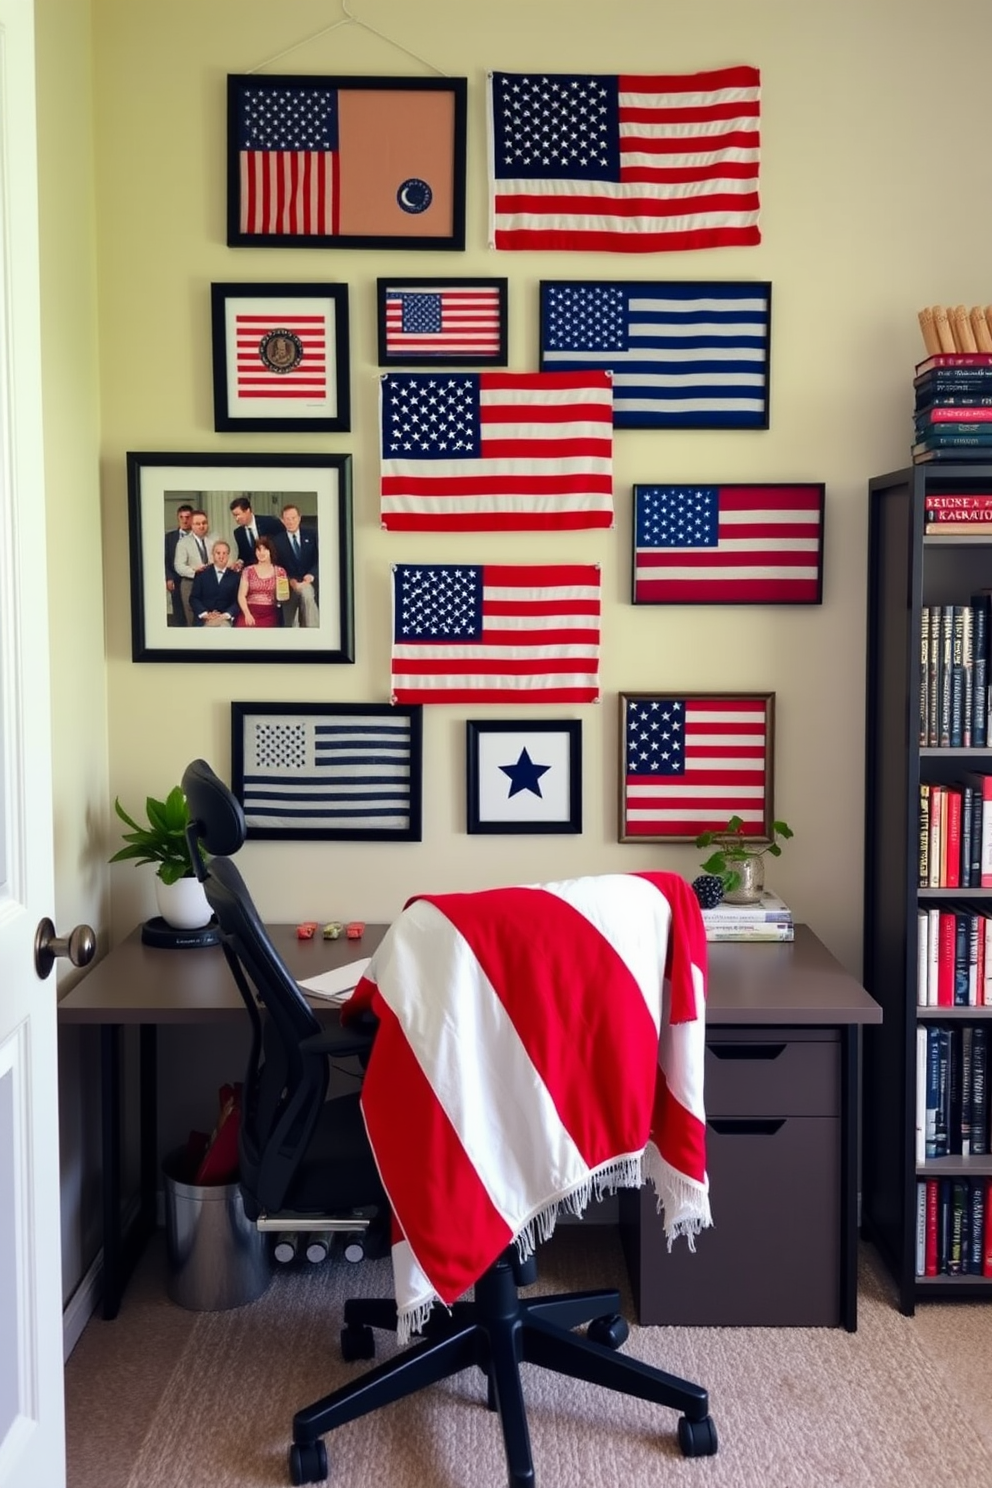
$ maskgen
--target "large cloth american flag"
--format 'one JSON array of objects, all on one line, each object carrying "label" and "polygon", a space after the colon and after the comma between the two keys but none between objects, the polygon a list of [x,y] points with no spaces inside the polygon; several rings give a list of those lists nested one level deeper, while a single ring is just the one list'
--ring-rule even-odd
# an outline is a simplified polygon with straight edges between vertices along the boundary
[{"label": "large cloth american flag", "polygon": [[624,765],[622,840],[695,839],[700,833],[721,828],[734,814],[743,819],[743,836],[760,839],[767,832],[772,732],[772,700],[770,696],[621,697]]},{"label": "large cloth american flag", "polygon": [[823,484],[717,485],[713,486],[634,486],[635,553],[633,602],[643,604],[819,603],[822,596]]},{"label": "large cloth american flag", "polygon": [[510,694],[517,703],[594,702],[599,698],[600,605],[600,566],[589,564],[507,565],[404,565],[394,567],[391,684],[394,703],[505,702]]},{"label": "large cloth american flag", "polygon": [[759,244],[760,73],[752,66],[739,66],[686,75],[639,75],[491,74],[489,81],[491,184],[490,242],[495,248],[513,250],[650,252]]},{"label": "large cloth american flag", "polygon": [[769,369],[770,285],[766,282],[606,282],[544,281],[541,286],[541,365],[544,370],[606,368],[613,373],[615,427],[765,428],[769,420]]},{"label": "large cloth american flag", "polygon": [[599,1194],[653,1180],[670,1242],[711,1224],[706,1167],[703,1080],[707,947],[700,911],[689,885],[673,873],[601,875],[541,885],[412,899],[388,931],[344,1012],[345,1021],[370,1005],[380,1019],[360,1098],[368,1134],[394,1217],[393,1268],[401,1343],[423,1326],[433,1304],[452,1304],[513,1241],[524,1258],[553,1231],[559,1212],[579,1213]]}]

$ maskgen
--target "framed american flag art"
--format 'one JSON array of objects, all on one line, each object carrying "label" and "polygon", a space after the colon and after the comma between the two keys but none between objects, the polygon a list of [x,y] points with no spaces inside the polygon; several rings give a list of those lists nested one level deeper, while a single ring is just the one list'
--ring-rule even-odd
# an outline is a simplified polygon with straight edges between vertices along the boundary
[{"label": "framed american flag art", "polygon": [[431,366],[505,366],[507,362],[507,278],[411,277],[378,278],[378,365]]},{"label": "framed american flag art", "polygon": [[540,367],[546,371],[600,368],[612,372],[615,428],[762,429],[769,427],[769,374],[771,283],[742,281],[553,281],[540,282]]},{"label": "framed american flag art", "polygon": [[694,841],[701,833],[722,827],[732,815],[742,818],[744,838],[770,840],[773,817],[772,784],[774,694],[693,693],[620,694],[619,769],[619,842]]},{"label": "framed american flag art", "polygon": [[725,483],[684,485],[634,485],[632,602],[636,605],[693,604],[818,604],[822,602],[825,486],[821,483]]},{"label": "framed american flag art", "polygon": [[310,839],[350,841],[421,841],[422,832],[422,708],[381,704],[231,703],[232,770],[230,787],[245,811],[248,838],[297,840]]},{"label": "framed american flag art", "polygon": [[338,432],[350,430],[348,287],[343,284],[284,284],[214,283],[211,287],[212,337],[215,429],[219,431],[278,432]]},{"label": "framed american flag art", "polygon": [[466,724],[467,768],[467,832],[484,834],[582,833],[581,724],[580,720],[469,720]]},{"label": "framed american flag art", "polygon": [[259,247],[461,250],[465,249],[466,79],[458,78],[261,75],[228,76],[228,246]]}]

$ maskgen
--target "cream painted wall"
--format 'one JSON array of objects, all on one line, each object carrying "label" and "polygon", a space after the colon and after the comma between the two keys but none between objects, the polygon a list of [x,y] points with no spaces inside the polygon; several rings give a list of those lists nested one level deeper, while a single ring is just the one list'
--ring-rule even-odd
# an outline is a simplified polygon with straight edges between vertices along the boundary
[{"label": "cream painted wall", "polygon": [[[987,78],[992,9],[979,0],[833,0],[829,5],[673,0],[354,0],[361,17],[448,74],[469,77],[468,248],[464,255],[246,250],[225,247],[225,74],[247,70],[407,74],[424,68],[356,25],[335,29],[274,62],[280,52],[339,18],[334,0],[93,0],[103,515],[111,793],[132,804],[169,789],[195,754],[228,773],[230,700],[386,701],[389,687],[389,575],[391,562],[544,556],[602,562],[604,586],[602,705],[574,710],[583,720],[585,829],[581,837],[471,838],[465,834],[464,718],[515,716],[526,708],[437,706],[426,711],[425,835],[422,845],[249,844],[242,866],[266,918],[390,918],[412,890],[444,890],[658,866],[695,874],[696,849],[617,844],[619,691],[774,690],[777,700],[775,809],[797,832],[770,880],[854,972],[860,968],[866,479],[908,460],[912,364],[919,358],[918,305],[992,300]],[[763,433],[623,432],[616,438],[616,531],[555,537],[402,537],[381,532],[377,512],[375,277],[400,272],[506,274],[510,280],[510,366],[536,367],[538,280],[543,276],[771,279],[773,288],[771,428]],[[688,71],[741,61],[759,63],[763,74],[762,246],[687,255],[497,255],[486,249],[485,69]],[[357,664],[338,667],[131,664],[125,451],[351,451],[355,474]],[[827,483],[825,592],[821,608],[636,609],[628,601],[633,482],[821,479]],[[353,433],[329,437],[218,435],[212,425],[208,286],[213,280],[302,280],[325,277],[351,286]],[[122,865],[112,876],[115,939],[153,909],[151,878]]]}]

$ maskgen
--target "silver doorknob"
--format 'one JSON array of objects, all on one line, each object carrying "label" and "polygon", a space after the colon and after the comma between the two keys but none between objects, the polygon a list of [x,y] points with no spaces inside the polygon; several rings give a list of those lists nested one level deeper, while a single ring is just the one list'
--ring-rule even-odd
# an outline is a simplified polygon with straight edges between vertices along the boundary
[{"label": "silver doorknob", "polygon": [[67,957],[75,967],[86,967],[92,961],[96,948],[96,938],[92,928],[85,924],[77,925],[67,938],[56,936],[54,923],[48,918],[43,918],[37,927],[34,945],[34,956],[37,975],[42,979],[47,979],[57,957]]}]

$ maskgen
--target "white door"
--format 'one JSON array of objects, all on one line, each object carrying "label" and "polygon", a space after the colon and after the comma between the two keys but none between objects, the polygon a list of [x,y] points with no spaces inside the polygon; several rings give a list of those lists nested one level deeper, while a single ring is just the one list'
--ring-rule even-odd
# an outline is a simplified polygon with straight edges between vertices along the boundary
[{"label": "white door", "polygon": [[54,913],[47,609],[44,563],[37,558],[38,534],[45,532],[39,334],[33,0],[0,0],[0,1488],[62,1488],[65,1483],[62,1352],[55,977],[43,982],[34,972],[33,943],[39,920]]}]

